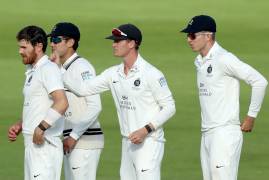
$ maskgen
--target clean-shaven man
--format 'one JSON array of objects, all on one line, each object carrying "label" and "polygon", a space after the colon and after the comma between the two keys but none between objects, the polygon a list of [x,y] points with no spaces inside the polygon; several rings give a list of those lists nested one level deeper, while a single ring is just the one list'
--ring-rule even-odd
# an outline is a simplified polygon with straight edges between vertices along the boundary
[{"label": "clean-shaven man", "polygon": [[72,91],[77,94],[82,96],[96,94],[110,90],[114,100],[117,111],[122,137],[122,152],[120,172],[121,180],[159,180],[161,177],[160,172],[164,149],[164,132],[162,126],[168,119],[172,117],[175,112],[175,106],[171,91],[169,89],[164,75],[156,68],[150,64],[139,54],[138,50],[142,41],[142,33],[134,24],[124,24],[112,30],[112,34],[106,38],[114,41],[112,45],[114,56],[122,58],[122,63],[118,65],[109,68],[100,75],[85,83],[75,86],[74,83],[67,78],[64,78],[65,85]]},{"label": "clean-shaven man", "polygon": [[[101,152],[104,145],[104,138],[98,118],[101,108],[101,103],[100,96],[96,95],[83,97],[78,97],[67,89],[66,93],[69,103],[69,107],[65,114],[65,129],[63,133],[64,137],[63,141],[65,154],[64,160],[65,180],[95,180],[98,165]],[[60,63],[64,79],[65,77],[72,82],[74,86],[86,83],[86,82],[95,77],[95,70],[91,64],[85,59],[79,56],[76,51],[79,45],[80,36],[80,32],[78,27],[72,23],[68,22],[60,22],[55,25],[49,35],[51,44],[52,52],[51,59]]]},{"label": "clean-shaven man", "polygon": [[[197,72],[197,83],[200,102],[201,107],[202,125],[201,154],[201,161],[204,180],[236,180],[238,169],[241,150],[243,139],[242,132],[251,132],[253,128],[255,120],[260,110],[265,93],[267,84],[267,80],[262,75],[249,65],[239,60],[236,56],[224,49],[217,43],[215,38],[216,34],[216,25],[215,21],[212,17],[205,15],[200,15],[192,18],[187,25],[181,32],[186,33],[188,43],[193,51],[199,53],[195,60],[195,64]],[[239,108],[240,80],[243,80],[252,87],[251,99],[248,112],[241,124],[239,116]]]}]

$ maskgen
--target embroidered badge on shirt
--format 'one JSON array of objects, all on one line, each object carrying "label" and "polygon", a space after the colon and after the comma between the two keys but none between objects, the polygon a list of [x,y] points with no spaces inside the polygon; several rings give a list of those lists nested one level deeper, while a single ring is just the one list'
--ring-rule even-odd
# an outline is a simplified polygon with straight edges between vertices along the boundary
[{"label": "embroidered badge on shirt", "polygon": [[210,78],[213,77],[213,72],[212,74],[213,68],[211,64],[210,64],[207,69],[207,75],[206,76]]},{"label": "embroidered badge on shirt", "polygon": [[212,66],[211,65],[207,68],[207,72],[210,73],[212,72]]},{"label": "embroidered badge on shirt", "polygon": [[86,80],[88,80],[92,78],[92,74],[88,71],[86,71],[82,73],[81,74],[83,81]]},{"label": "embroidered badge on shirt", "polygon": [[140,79],[136,79],[134,82],[135,87],[136,86],[139,86],[141,82],[140,83]]},{"label": "embroidered badge on shirt", "polygon": [[162,87],[167,85],[167,83],[165,77],[161,77],[159,80],[160,86]]}]

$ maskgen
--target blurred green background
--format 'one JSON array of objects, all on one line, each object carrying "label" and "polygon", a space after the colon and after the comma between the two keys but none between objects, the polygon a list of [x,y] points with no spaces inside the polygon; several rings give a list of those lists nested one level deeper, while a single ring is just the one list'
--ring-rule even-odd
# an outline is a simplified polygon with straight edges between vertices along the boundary
[{"label": "blurred green background", "polygon": [[[112,28],[124,23],[132,23],[140,27],[143,33],[143,41],[140,51],[143,57],[160,69],[166,76],[168,83],[176,101],[177,113],[165,126],[165,132],[167,141],[162,166],[162,180],[202,180],[199,156],[200,136],[200,111],[197,93],[195,69],[193,63],[196,54],[191,51],[186,42],[186,35],[179,32],[194,15],[207,14],[213,16],[217,22],[217,41],[225,48],[234,53],[241,59],[254,67],[269,79],[268,45],[269,39],[269,29],[268,16],[269,2],[265,0],[254,1],[248,0],[228,0],[224,1],[216,0],[190,0],[186,1],[178,0],[138,0],[134,1],[124,0],[100,0],[96,1],[86,0],[48,0],[44,1],[36,0],[8,1],[2,0],[0,7],[0,79],[1,83],[0,98],[0,180],[23,180],[23,142],[21,136],[15,144],[7,141],[7,130],[10,125],[18,120],[21,116],[23,99],[22,94],[25,67],[21,62],[15,37],[17,32],[23,27],[32,24],[43,27],[48,33],[57,22],[64,21],[72,22],[79,26],[82,35],[78,52],[84,57],[89,59],[95,67],[98,74],[111,65],[120,64],[120,60],[112,56],[111,42],[103,38],[110,34]],[[239,171],[239,180],[267,180],[269,176],[269,126],[268,95],[266,95],[262,110],[259,115],[253,132],[244,135],[244,142]],[[105,148],[100,158],[97,180],[119,180],[121,141],[117,117],[110,92],[102,94],[103,110],[100,117],[101,123],[105,133]],[[247,113],[251,89],[242,82],[240,99],[241,105],[241,119]],[[47,53],[51,54],[49,47]]]}]

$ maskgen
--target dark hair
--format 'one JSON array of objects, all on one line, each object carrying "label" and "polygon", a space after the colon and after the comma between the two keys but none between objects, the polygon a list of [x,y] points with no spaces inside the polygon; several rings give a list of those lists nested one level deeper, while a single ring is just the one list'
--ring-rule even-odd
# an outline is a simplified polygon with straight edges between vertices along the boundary
[{"label": "dark hair", "polygon": [[136,43],[135,49],[138,50],[139,49],[139,45]]},{"label": "dark hair", "polygon": [[214,31],[212,34],[212,38],[215,42],[216,37],[216,33]]},{"label": "dark hair", "polygon": [[25,40],[31,43],[32,46],[34,46],[38,43],[42,43],[43,47],[42,48],[43,52],[45,52],[47,47],[47,37],[45,31],[41,28],[40,27],[31,25],[32,26],[27,26],[20,30],[17,35],[16,38],[18,41],[23,40]]},{"label": "dark hair", "polygon": [[73,39],[74,41],[74,43],[72,47],[75,52],[79,46],[79,42],[78,44],[79,40],[75,39],[71,37],[64,36],[62,37],[66,40]]},{"label": "dark hair", "polygon": [[76,51],[79,45],[78,40],[76,39],[74,39],[73,49]]},{"label": "dark hair", "polygon": [[[135,49],[138,50],[139,50],[140,44],[136,43],[138,42],[134,40],[133,41],[135,41]],[[127,39],[127,41],[130,41],[128,42],[132,41],[131,39]],[[115,42],[115,41],[114,40],[114,42]]]}]

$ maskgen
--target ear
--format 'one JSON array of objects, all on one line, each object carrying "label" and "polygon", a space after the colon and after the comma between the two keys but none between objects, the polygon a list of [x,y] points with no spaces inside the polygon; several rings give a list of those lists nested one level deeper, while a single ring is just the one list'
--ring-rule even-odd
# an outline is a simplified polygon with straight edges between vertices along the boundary
[{"label": "ear", "polygon": [[69,47],[73,47],[73,46],[75,42],[75,40],[73,39],[68,39],[67,42],[67,46]]},{"label": "ear", "polygon": [[136,47],[136,44],[134,40],[130,40],[128,43],[129,48],[131,49]]},{"label": "ear", "polygon": [[206,34],[207,41],[208,39],[209,41],[212,40],[212,35],[210,34]]},{"label": "ear", "polygon": [[34,47],[34,48],[37,54],[38,53],[43,52],[42,48],[43,50],[43,44],[41,43],[37,43]]}]

